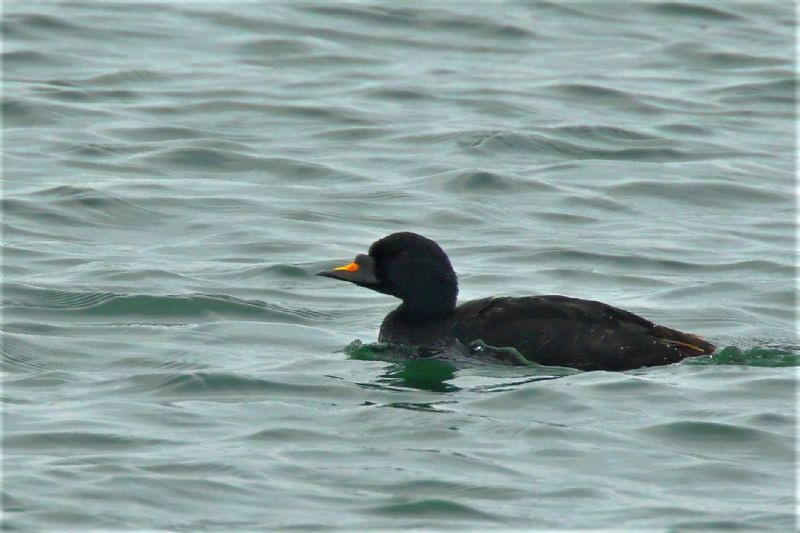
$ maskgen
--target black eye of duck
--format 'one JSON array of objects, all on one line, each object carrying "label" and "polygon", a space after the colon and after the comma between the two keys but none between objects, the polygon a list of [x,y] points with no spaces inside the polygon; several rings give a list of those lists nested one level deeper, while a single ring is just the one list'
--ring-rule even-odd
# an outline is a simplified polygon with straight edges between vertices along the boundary
[{"label": "black eye of duck", "polygon": [[[385,317],[378,336],[381,341],[433,348],[460,342],[466,344],[479,340],[490,346],[514,348],[530,361],[545,365],[564,366],[588,370],[623,370],[674,363],[687,357],[714,353],[715,346],[697,336],[655,324],[633,313],[599,302],[556,295],[515,297],[489,297],[456,305],[458,289],[457,277],[445,252],[433,241],[415,233],[401,231],[374,242],[367,255],[359,255],[353,263],[317,274],[345,281],[400,298],[401,305]],[[413,268],[392,268],[391,261],[408,259],[414,257]]]}]

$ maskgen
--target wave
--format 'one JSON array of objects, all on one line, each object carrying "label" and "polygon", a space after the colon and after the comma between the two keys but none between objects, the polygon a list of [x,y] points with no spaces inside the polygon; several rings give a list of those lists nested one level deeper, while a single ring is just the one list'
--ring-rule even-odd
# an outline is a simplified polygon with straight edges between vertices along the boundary
[{"label": "wave", "polygon": [[28,315],[41,317],[46,316],[66,322],[103,320],[107,322],[175,323],[222,320],[250,320],[280,322],[296,324],[307,324],[327,315],[315,311],[299,308],[292,308],[257,300],[246,300],[224,295],[195,294],[177,295],[159,295],[69,291],[54,289],[44,289],[17,283],[9,283],[4,286],[6,320],[24,319]]},{"label": "wave", "polygon": [[28,432],[24,433],[12,432],[4,436],[3,446],[10,453],[20,450],[26,453],[58,450],[62,452],[67,451],[72,454],[83,452],[89,454],[126,450],[147,449],[157,446],[176,445],[176,442],[163,439],[137,437],[126,435],[80,431],[51,431],[47,432]]}]

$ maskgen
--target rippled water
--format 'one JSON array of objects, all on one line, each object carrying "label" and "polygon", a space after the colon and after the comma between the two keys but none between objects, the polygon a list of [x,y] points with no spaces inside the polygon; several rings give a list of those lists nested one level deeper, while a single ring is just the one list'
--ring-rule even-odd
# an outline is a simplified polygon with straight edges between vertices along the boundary
[{"label": "rippled water", "polygon": [[[795,384],[799,352],[795,334],[794,16],[792,3],[374,3],[177,3],[22,2],[4,4],[3,375],[3,526],[8,530],[104,530],[391,529],[702,528],[794,530],[795,525]],[[716,355],[666,367],[614,373],[391,359],[374,342],[381,319],[397,303],[382,295],[312,276],[314,272],[365,251],[373,239],[400,230],[418,231],[442,243],[459,273],[462,298],[550,293],[603,300],[672,327],[700,333],[723,349]]]}]

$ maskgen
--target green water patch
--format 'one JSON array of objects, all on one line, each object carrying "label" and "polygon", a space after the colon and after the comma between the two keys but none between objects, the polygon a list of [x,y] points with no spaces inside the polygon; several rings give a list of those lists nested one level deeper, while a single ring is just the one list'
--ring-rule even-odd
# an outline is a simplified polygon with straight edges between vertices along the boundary
[{"label": "green water patch", "polygon": [[693,365],[739,365],[759,367],[785,367],[800,366],[800,350],[796,347],[762,347],[758,346],[744,349],[733,346],[729,346],[719,350],[711,355],[686,359],[683,363]]},{"label": "green water patch", "polygon": [[454,378],[457,368],[453,363],[436,358],[436,353],[428,354],[419,349],[403,345],[387,343],[376,343],[364,344],[359,340],[355,340],[346,347],[344,351],[351,359],[371,361],[381,361],[393,363],[381,377],[381,382],[387,385],[413,388],[438,392],[451,392],[459,388],[445,382]]},{"label": "green water patch", "polygon": [[355,340],[346,347],[344,351],[350,358],[364,360],[375,360],[389,362],[401,362],[409,360],[434,359],[447,361],[458,367],[479,363],[499,364],[506,366],[540,366],[528,360],[516,349],[509,347],[496,347],[488,345],[481,340],[477,340],[465,345],[459,342],[439,347],[422,347],[380,342],[365,344],[359,340]]},{"label": "green water patch", "polygon": [[455,377],[456,367],[448,362],[435,359],[417,359],[394,364],[387,372],[383,374],[380,381],[388,385],[407,387],[435,392],[453,392],[461,388],[447,382]]},{"label": "green water patch", "polygon": [[[451,392],[461,389],[447,381],[455,379],[457,371],[470,368],[524,367],[536,371],[542,369],[550,377],[550,367],[546,367],[530,362],[515,349],[493,347],[479,340],[465,345],[458,342],[444,347],[428,348],[380,342],[366,344],[359,340],[355,340],[345,347],[344,352],[352,359],[393,363],[381,377],[380,382],[390,386],[407,387],[438,392]],[[564,370],[553,366],[556,372]]]},{"label": "green water patch", "polygon": [[[383,385],[412,388],[437,392],[453,392],[461,389],[448,381],[455,379],[458,371],[469,369],[471,373],[478,369],[509,367],[525,367],[523,373],[535,372],[534,381],[566,376],[580,371],[567,368],[542,366],[529,361],[513,348],[496,348],[479,341],[464,345],[459,343],[443,348],[430,349],[391,343],[364,343],[356,339],[344,348],[345,354],[352,359],[368,361],[379,361],[391,363],[378,381]],[[728,346],[711,355],[686,359],[682,364],[693,365],[739,365],[759,367],[785,367],[800,366],[800,349],[791,346],[771,347],[754,347],[743,349],[733,346]]]}]

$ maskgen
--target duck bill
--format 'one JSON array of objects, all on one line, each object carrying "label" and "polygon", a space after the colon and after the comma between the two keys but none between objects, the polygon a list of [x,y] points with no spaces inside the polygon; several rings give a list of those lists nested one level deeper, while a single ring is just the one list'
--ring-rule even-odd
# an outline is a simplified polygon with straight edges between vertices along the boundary
[{"label": "duck bill", "polygon": [[359,255],[355,260],[349,264],[329,270],[320,271],[316,275],[350,282],[358,285],[369,286],[379,285],[379,281],[375,274],[374,261],[370,256],[364,255]]}]

